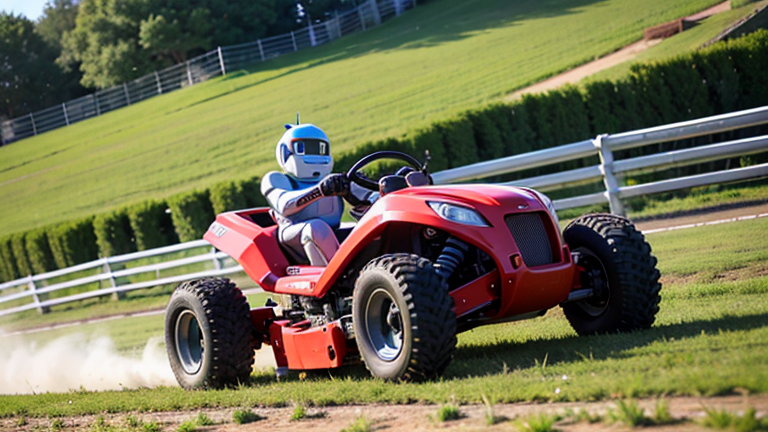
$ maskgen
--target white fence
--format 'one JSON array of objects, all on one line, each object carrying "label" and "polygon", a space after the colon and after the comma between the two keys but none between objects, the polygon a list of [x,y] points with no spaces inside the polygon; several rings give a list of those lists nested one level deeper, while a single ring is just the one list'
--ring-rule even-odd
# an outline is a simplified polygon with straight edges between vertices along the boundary
[{"label": "white fence", "polygon": [[[619,178],[624,175],[650,172],[739,156],[768,152],[768,135],[615,161],[612,152],[648,145],[706,135],[768,123],[768,106],[755,109],[614,135],[601,135],[594,139],[529,153],[517,155],[438,172],[432,175],[437,183],[466,181],[600,155],[600,165],[515,181],[508,184],[532,187],[544,192],[586,183],[603,181],[605,192],[557,200],[553,203],[558,210],[608,202],[613,213],[623,214],[622,198],[699,186],[768,176],[768,163],[758,165],[630,186],[619,186]],[[0,284],[0,293],[16,290],[11,294],[0,295],[0,305],[30,297],[32,302],[0,310],[0,316],[33,309],[43,312],[51,306],[84,299],[174,283],[201,277],[223,275],[241,272],[242,268],[224,254],[213,249],[207,242],[201,240],[152,250],[103,259],[57,271],[28,277]],[[203,262],[213,262],[212,270],[123,284],[119,279]],[[208,252],[200,255],[128,269],[113,271],[112,266],[129,263],[141,259],[192,250],[208,247]],[[41,300],[39,295],[108,280],[108,287],[48,300]],[[99,274],[60,283],[48,283],[53,279],[78,272],[102,268]]]},{"label": "white fence", "polygon": [[416,0],[369,0],[354,9],[337,15],[323,23],[311,23],[308,27],[282,35],[233,46],[221,47],[185,62],[144,76],[129,82],[23,116],[5,121],[0,126],[1,144],[7,144],[65,126],[123,107],[139,102],[145,99],[197,84],[257,62],[262,62],[292,52],[326,43],[346,35],[377,26],[416,5]]}]

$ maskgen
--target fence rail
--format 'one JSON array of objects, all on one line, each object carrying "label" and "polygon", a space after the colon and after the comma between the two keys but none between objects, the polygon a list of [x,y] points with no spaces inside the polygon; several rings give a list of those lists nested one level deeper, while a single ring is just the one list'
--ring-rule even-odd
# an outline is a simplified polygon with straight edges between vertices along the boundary
[{"label": "fence rail", "polygon": [[[768,124],[768,106],[760,108],[614,135],[602,135],[592,139],[562,146],[479,163],[443,171],[432,174],[437,184],[478,179],[599,155],[601,164],[583,168],[519,180],[504,184],[531,187],[548,191],[602,181],[606,191],[554,201],[557,210],[609,202],[612,213],[625,214],[620,199],[699,186],[768,176],[768,163],[629,186],[619,186],[619,178],[625,174],[650,172],[674,167],[763,152],[768,152],[768,135],[619,160],[614,160],[613,152],[647,145],[728,131],[753,126]],[[0,305],[32,297],[31,303],[0,309],[0,316],[33,309],[43,312],[51,306],[84,299],[179,282],[195,278],[226,275],[241,272],[242,268],[224,254],[213,249],[207,242],[201,240],[135,253],[102,259],[68,268],[0,284]],[[199,255],[121,270],[113,270],[113,266],[124,265],[142,259],[193,250],[208,248],[207,252]],[[203,262],[212,262],[213,270],[160,278],[157,272]],[[107,287],[58,298],[41,300],[40,296],[60,290],[108,281]],[[99,268],[103,270],[98,274],[58,283],[48,283],[57,278]],[[122,283],[121,278],[154,272],[157,278],[147,281]]]},{"label": "fence rail", "polygon": [[349,11],[340,13],[324,22],[312,23],[300,30],[243,44],[221,47],[187,61],[110,88],[32,113],[0,123],[0,145],[4,145],[59,128],[127,106],[152,97],[197,84],[238,69],[296,51],[327,43],[343,36],[374,27],[416,6],[416,0],[370,0]]}]

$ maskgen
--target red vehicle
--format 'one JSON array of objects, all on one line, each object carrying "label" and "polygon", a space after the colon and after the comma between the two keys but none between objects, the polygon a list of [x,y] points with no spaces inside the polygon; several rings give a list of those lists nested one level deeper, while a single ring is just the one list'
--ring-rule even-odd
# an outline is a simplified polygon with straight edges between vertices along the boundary
[{"label": "red vehicle", "polygon": [[[279,375],[290,370],[327,369],[362,360],[373,375],[388,380],[425,380],[441,375],[455,352],[456,334],[478,326],[537,317],[559,305],[576,332],[580,335],[650,328],[654,320],[660,298],[659,273],[649,245],[632,223],[622,217],[606,214],[587,214],[570,223],[561,234],[552,203],[543,195],[526,188],[482,184],[437,186],[428,185],[426,167],[410,156],[399,152],[378,152],[361,159],[347,174],[350,180],[366,188],[381,190],[381,198],[361,215],[357,224],[336,230],[341,246],[326,268],[293,264],[278,242],[276,227],[267,207],[219,214],[203,238],[241,264],[245,272],[266,291],[282,296],[283,302],[250,309],[241,291],[225,278],[202,279],[181,284],[171,296],[166,315],[166,343],[172,367],[182,388],[217,388],[249,381],[255,350],[268,343],[273,349]],[[386,176],[375,182],[359,174],[363,167],[382,158],[400,159],[417,169],[406,176]]]}]

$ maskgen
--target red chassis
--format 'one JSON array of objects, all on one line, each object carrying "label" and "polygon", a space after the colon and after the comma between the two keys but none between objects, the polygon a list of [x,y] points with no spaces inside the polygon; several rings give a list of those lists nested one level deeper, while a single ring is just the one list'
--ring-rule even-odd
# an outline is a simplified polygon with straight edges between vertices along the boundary
[{"label": "red chassis", "polygon": [[[341,244],[340,249],[326,267],[291,266],[278,243],[277,228],[268,216],[268,207],[220,214],[203,238],[219,249],[224,251],[241,264],[245,272],[267,292],[322,298],[354,264],[354,258],[363,255],[366,248],[379,247],[382,236],[410,236],[415,229],[439,229],[483,251],[495,260],[495,269],[451,290],[459,328],[468,329],[475,325],[512,320],[536,316],[566,300],[573,287],[575,268],[567,245],[562,243],[558,228],[548,214],[546,208],[534,194],[524,189],[485,185],[443,187],[431,186],[404,189],[387,195],[374,204]],[[356,348],[353,340],[346,339],[339,323],[335,321],[320,327],[310,327],[309,320],[292,324],[287,320],[276,320],[271,306],[251,310],[252,323],[264,342],[272,345],[278,365],[294,369],[330,368],[340,366],[345,353]],[[516,214],[529,213],[539,216],[544,223],[548,241],[554,263],[531,268],[526,265],[505,221],[512,208]],[[427,202],[445,202],[474,209],[485,217],[490,226],[481,227],[449,222],[437,215]],[[462,327],[463,318],[470,316],[481,322],[474,323],[468,318]],[[264,221],[263,227],[253,220]],[[379,251],[373,251],[374,256],[380,255]]]}]

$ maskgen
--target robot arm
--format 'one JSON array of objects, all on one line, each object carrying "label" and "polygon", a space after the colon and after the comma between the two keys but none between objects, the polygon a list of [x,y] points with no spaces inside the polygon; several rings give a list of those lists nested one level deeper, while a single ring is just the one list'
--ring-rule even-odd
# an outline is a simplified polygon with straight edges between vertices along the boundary
[{"label": "robot arm", "polygon": [[294,185],[286,175],[276,172],[270,172],[262,179],[261,186],[262,193],[267,199],[271,208],[272,208],[279,214],[283,216],[288,216],[296,213],[311,203],[323,197],[320,184],[307,188],[294,190]]}]

